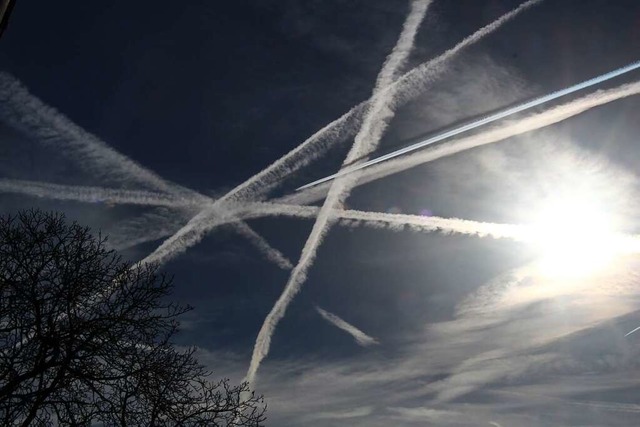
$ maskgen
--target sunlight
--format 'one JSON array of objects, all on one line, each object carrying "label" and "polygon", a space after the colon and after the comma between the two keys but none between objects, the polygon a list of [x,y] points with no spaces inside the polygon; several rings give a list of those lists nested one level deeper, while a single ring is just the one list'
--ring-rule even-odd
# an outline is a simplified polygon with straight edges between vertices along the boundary
[{"label": "sunlight", "polygon": [[535,244],[541,255],[538,265],[538,273],[551,278],[560,278],[564,279],[585,277],[601,270],[609,264],[620,248],[620,244],[611,215],[602,209],[601,205],[580,196],[571,196],[549,201],[540,212],[533,229],[535,234],[533,238]]}]

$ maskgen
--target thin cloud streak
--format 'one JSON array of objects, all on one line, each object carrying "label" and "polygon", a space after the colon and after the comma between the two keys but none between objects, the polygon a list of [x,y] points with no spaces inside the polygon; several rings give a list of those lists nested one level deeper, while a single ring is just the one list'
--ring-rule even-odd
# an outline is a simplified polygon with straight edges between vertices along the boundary
[{"label": "thin cloud streak", "polygon": [[359,346],[367,347],[372,345],[379,344],[378,340],[368,335],[356,327],[345,321],[336,315],[316,306],[316,309],[323,319],[324,319],[333,325],[351,335]]},{"label": "thin cloud streak", "polygon": [[[246,379],[250,384],[254,384],[257,371],[262,361],[269,352],[271,339],[279,322],[284,316],[288,306],[299,291],[306,280],[309,268],[313,265],[318,249],[336,218],[332,215],[332,211],[344,203],[355,183],[351,176],[334,181],[332,185],[301,252],[300,258],[296,266],[292,270],[288,281],[282,293],[265,319],[257,336]],[[394,48],[385,63],[380,73],[383,77],[378,81],[383,84],[386,75],[393,75],[406,58],[407,50],[412,47],[407,45],[408,41],[412,44],[417,26],[422,20],[428,4],[423,7],[420,1],[412,2],[412,8],[405,22],[397,45],[402,43],[402,48],[397,50]],[[373,129],[362,129],[356,138],[344,161],[343,166],[355,161],[361,152],[369,152],[376,148],[379,140],[373,139],[369,133]],[[380,108],[368,110],[365,119],[365,124],[369,120],[374,121],[386,106],[380,104]],[[387,98],[382,97],[381,102],[387,102]],[[374,96],[378,94],[374,91]]]}]

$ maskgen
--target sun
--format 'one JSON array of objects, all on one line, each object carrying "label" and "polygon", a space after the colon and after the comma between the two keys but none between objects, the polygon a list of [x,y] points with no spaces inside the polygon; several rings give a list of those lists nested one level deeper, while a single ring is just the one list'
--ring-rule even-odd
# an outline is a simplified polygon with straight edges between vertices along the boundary
[{"label": "sun", "polygon": [[604,209],[603,205],[581,195],[568,195],[545,202],[539,212],[532,228],[532,239],[540,257],[537,263],[539,274],[551,278],[568,279],[579,278],[591,275],[605,268],[620,251],[620,236],[616,231],[616,225],[612,215]]}]

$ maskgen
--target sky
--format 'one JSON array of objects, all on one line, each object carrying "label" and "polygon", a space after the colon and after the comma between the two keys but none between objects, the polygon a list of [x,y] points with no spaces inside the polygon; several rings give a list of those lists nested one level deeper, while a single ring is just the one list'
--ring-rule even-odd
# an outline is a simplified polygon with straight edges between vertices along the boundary
[{"label": "sky", "polygon": [[638,197],[639,193],[640,71],[634,71],[441,142],[433,146],[299,193],[295,188],[361,162],[640,60],[640,5],[637,1],[483,0],[280,0],[217,2],[93,2],[18,1],[0,43],[0,215],[31,207],[58,211],[108,237],[109,244],[131,262],[157,262],[174,277],[174,299],[196,307],[183,320],[177,345],[198,347],[200,359],[220,377],[249,381],[268,401],[268,426],[447,426],[632,426],[640,411],[640,332],[628,334],[640,325]]}]

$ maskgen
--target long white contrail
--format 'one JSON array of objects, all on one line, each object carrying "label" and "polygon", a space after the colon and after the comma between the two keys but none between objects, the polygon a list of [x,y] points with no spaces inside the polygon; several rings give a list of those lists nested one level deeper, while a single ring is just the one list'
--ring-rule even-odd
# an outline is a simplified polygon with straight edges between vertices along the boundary
[{"label": "long white contrail", "polygon": [[380,343],[376,339],[368,335],[356,327],[343,320],[343,319],[332,313],[326,311],[321,308],[316,306],[318,312],[324,319],[338,328],[346,332],[352,336],[358,345],[365,347]]},{"label": "long white contrail", "polygon": [[[297,147],[260,172],[233,189],[225,195],[207,212],[193,218],[177,232],[178,236],[168,238],[158,249],[162,254],[150,254],[152,258],[174,257],[171,252],[182,253],[188,248],[184,245],[194,245],[209,231],[222,223],[214,219],[216,207],[231,201],[258,200],[288,175],[307,165],[327,152],[334,143],[349,138],[362,123],[368,106],[372,103],[373,98],[354,107],[338,119],[330,123],[310,137]],[[393,102],[398,106],[415,98],[432,82],[440,75],[448,61],[465,48],[479,41],[542,0],[529,0],[472,34],[437,58],[426,62],[405,74],[386,90],[395,94]],[[388,97],[388,92],[377,95]]]},{"label": "long white contrail", "polygon": [[412,49],[417,31],[429,7],[431,0],[416,0],[411,3],[411,10],[405,22],[398,40],[391,53],[387,58],[377,78],[371,102],[370,102],[360,129],[355,138],[354,147],[358,147],[352,157],[357,159],[367,155],[375,150],[389,122],[396,115],[392,104],[394,93],[386,88],[391,87],[395,76],[405,64]]},{"label": "long white contrail", "polygon": [[[373,212],[354,210],[341,210],[337,209],[332,213],[339,221],[340,225],[350,227],[358,227],[362,226],[393,231],[400,231],[407,230],[419,232],[436,232],[446,234],[460,234],[481,237],[489,237],[499,239],[508,239],[518,241],[527,241],[528,229],[521,225],[481,222],[455,218],[429,217],[414,215]],[[240,220],[247,220],[265,217],[286,217],[312,219],[318,216],[320,208],[315,206],[306,206],[259,202],[240,204],[228,210],[228,216],[221,218],[212,216],[208,225],[214,227],[235,223]],[[149,214],[153,216],[140,225],[136,223],[126,224],[119,234],[138,236],[137,230],[151,228],[159,233],[155,239],[165,236],[180,226],[172,223],[173,228],[165,229],[169,219],[162,217],[156,222],[156,214]],[[162,263],[167,261],[177,254],[173,253],[160,253],[156,259],[150,258],[146,260]],[[149,240],[144,239],[131,242],[127,239],[113,242],[115,246],[122,248]],[[186,239],[195,238],[188,234],[180,237]],[[281,263],[283,268],[287,267],[288,260]],[[195,234],[202,231],[195,230]]]},{"label": "long white contrail", "polygon": [[87,203],[126,204],[152,206],[181,207],[191,206],[196,207],[205,207],[202,197],[194,197],[189,194],[181,193],[168,193],[145,190],[131,190],[89,186],[65,185],[34,181],[7,179],[0,178],[0,192],[22,194],[42,198],[75,201]]},{"label": "long white contrail", "polygon": [[[454,218],[398,214],[353,210],[345,210],[337,209],[332,213],[341,225],[354,227],[365,226],[381,229],[388,229],[392,231],[401,231],[406,230],[430,232],[438,232],[446,234],[460,234],[518,241],[529,241],[532,237],[531,229],[525,225],[492,223]],[[300,206],[271,203],[250,203],[232,212],[232,218],[250,219],[265,216],[283,216],[301,218],[316,218],[322,208],[314,206]]]},{"label": "long white contrail", "polygon": [[[354,173],[358,178],[358,186],[408,169],[435,160],[481,146],[493,143],[554,124],[599,106],[631,96],[640,94],[640,82],[633,82],[606,90],[600,90],[572,101],[524,118],[505,123],[472,136],[461,138],[398,158],[381,163]],[[329,183],[324,183],[315,187],[277,199],[278,203],[293,204],[305,204],[320,200],[327,194]]]},{"label": "long white contrail", "polygon": [[344,140],[354,135],[361,126],[364,119],[365,112],[376,96],[385,97],[391,96],[396,107],[418,97],[443,71],[448,62],[464,49],[476,43],[533,6],[542,2],[542,0],[529,0],[475,32],[441,55],[420,65],[402,76],[384,91],[357,105],[334,121],[328,124],[306,140],[300,145],[279,159],[263,170],[229,192],[220,200],[258,200],[275,186],[281,183],[284,178],[307,165],[324,154],[338,141]]},{"label": "long white contrail", "polygon": [[[336,218],[332,213],[334,209],[342,206],[355,182],[351,177],[347,176],[334,181],[313,226],[308,238],[303,247],[298,263],[292,270],[287,283],[282,293],[265,319],[257,336],[250,364],[246,378],[250,385],[254,383],[256,374],[261,362],[269,351],[271,339],[277,325],[284,315],[288,306],[299,291],[306,280],[308,272],[316,257],[318,249]],[[406,59],[413,42],[417,27],[423,19],[429,3],[422,0],[416,0],[411,3],[411,10],[404,24],[397,45],[399,49],[394,48],[382,67],[374,93],[378,90],[384,90],[384,86]],[[374,128],[361,129],[343,163],[345,165],[350,163],[357,159],[360,154],[369,152],[377,146],[379,139],[374,139],[370,133]],[[383,110],[391,107],[385,104],[391,99],[384,95],[372,104],[365,118],[365,123],[375,121]]]},{"label": "long white contrail", "polygon": [[640,61],[639,61],[569,87],[512,107],[506,109],[499,112],[464,125],[428,138],[392,152],[341,170],[336,173],[312,182],[298,188],[297,190],[303,190],[331,180],[337,177],[346,175],[371,166],[409,153],[488,124],[559,98],[584,89],[601,83],[640,68]]}]

